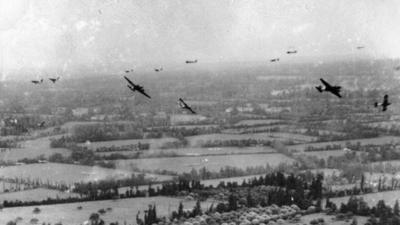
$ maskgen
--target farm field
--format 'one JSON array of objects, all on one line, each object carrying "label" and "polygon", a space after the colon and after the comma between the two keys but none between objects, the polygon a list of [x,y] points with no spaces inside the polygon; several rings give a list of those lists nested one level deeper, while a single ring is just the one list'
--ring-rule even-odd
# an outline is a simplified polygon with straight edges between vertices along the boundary
[{"label": "farm field", "polygon": [[339,144],[342,145],[342,148],[346,147],[346,143],[358,144],[356,143],[359,142],[363,145],[370,144],[382,144],[395,143],[400,142],[400,137],[390,136],[383,136],[381,137],[365,139],[358,139],[339,141],[314,143],[302,144],[287,146],[288,150],[294,151],[303,152],[305,148],[309,146],[316,147],[324,147],[330,145],[335,145]]},{"label": "farm field", "polygon": [[[350,220],[347,222],[343,220],[337,221],[339,220],[335,220],[335,216],[327,215],[323,213],[314,213],[316,214],[311,214],[302,216],[300,220],[300,224],[310,224],[311,221],[315,219],[322,218],[323,218],[325,222],[324,224],[335,225],[342,225],[351,224],[352,220]],[[359,216],[354,216],[359,224],[364,224],[367,222],[368,218],[369,217]]]},{"label": "farm field", "polygon": [[318,158],[328,159],[330,156],[335,157],[344,155],[346,152],[342,150],[332,150],[328,151],[319,151],[301,152],[296,153],[293,155],[299,156],[303,155],[308,156],[314,156]]},{"label": "farm field", "polygon": [[[100,217],[108,224],[117,221],[123,225],[125,220],[129,224],[136,224],[136,215],[139,210],[142,211],[140,215],[143,220],[143,211],[147,208],[149,204],[156,204],[157,208],[157,215],[161,216],[165,216],[178,209],[179,204],[182,200],[184,208],[192,209],[195,205],[195,201],[187,201],[179,198],[159,197],[152,197],[150,198],[135,198],[115,200],[99,201],[86,202],[76,203],[26,207],[10,208],[4,208],[1,213],[0,224],[5,224],[9,221],[19,217],[24,219],[18,224],[29,225],[32,218],[37,218],[40,225],[44,222],[54,224],[60,222],[64,225],[74,225],[81,224],[89,218],[90,214],[96,212],[101,209],[111,208],[113,210],[107,212]],[[32,212],[35,207],[41,208],[41,213],[35,214]],[[204,209],[209,206],[212,202],[202,202],[201,204]],[[83,208],[80,210],[76,209],[79,205]]]},{"label": "farm field", "polygon": [[17,200],[22,201],[40,201],[45,200],[49,198],[54,198],[52,199],[58,198],[62,199],[72,197],[79,197],[79,195],[74,193],[61,192],[61,191],[42,188],[39,188],[35,189],[27,190],[15,192],[1,193],[0,196],[0,203],[2,203],[5,201],[13,201]]},{"label": "farm field", "polygon": [[[0,177],[15,178],[20,178],[41,179],[44,183],[48,180],[55,182],[67,184],[71,185],[77,182],[83,181],[86,182],[91,181],[95,181],[108,178],[119,178],[130,177],[132,173],[128,171],[111,169],[103,168],[95,166],[94,167],[78,165],[67,164],[49,163],[44,164],[29,164],[17,166],[12,166],[0,168]],[[169,180],[172,178],[169,176],[151,175],[146,174],[147,177],[152,177],[158,181]]]},{"label": "farm field", "polygon": [[[388,191],[375,193],[371,193],[362,195],[358,195],[357,197],[363,197],[363,199],[367,202],[370,207],[375,206],[378,202],[380,200],[384,200],[386,205],[388,205],[392,207],[394,206],[396,200],[400,200],[400,190],[397,190],[393,191]],[[350,196],[344,196],[346,197],[330,198],[330,201],[334,202],[339,208],[341,203],[347,203]]]},{"label": "farm field", "polygon": [[[142,157],[146,157],[154,155],[163,155],[161,154],[169,155],[190,156],[212,155],[231,154],[255,153],[273,153],[277,151],[269,147],[268,147],[261,146],[263,147],[247,147],[243,148],[233,147],[206,148],[189,148],[167,149],[153,149],[142,151],[140,151]],[[96,154],[101,155],[109,155],[115,153],[127,155],[135,155],[138,151],[121,151],[119,152],[96,152]]]},{"label": "farm field", "polygon": [[222,130],[221,129],[221,133],[230,134],[237,134],[254,133],[265,132],[272,129],[278,129],[282,130],[287,128],[289,126],[287,125],[264,125],[262,126],[253,127],[239,128],[230,128]]},{"label": "farm field", "polygon": [[228,155],[224,155],[208,157],[182,157],[160,158],[130,159],[132,160],[115,160],[117,168],[124,170],[134,167],[141,169],[154,171],[155,170],[163,170],[174,171],[180,173],[185,172],[189,172],[193,169],[197,170],[205,167],[209,170],[214,171],[219,171],[222,167],[231,166],[245,169],[246,167],[265,166],[268,164],[272,167],[276,166],[280,163],[291,163],[295,160],[284,155],[276,153],[272,153],[270,154],[260,154]]},{"label": "farm field", "polygon": [[158,149],[163,145],[169,142],[179,141],[175,138],[161,138],[159,139],[136,139],[118,140],[110,141],[92,142],[89,144],[84,143],[78,144],[82,146],[87,146],[88,148],[93,150],[100,147],[123,146],[126,145],[138,144],[139,142],[143,144],[145,143],[149,143],[151,149]]},{"label": "farm field", "polygon": [[268,125],[277,123],[284,122],[283,120],[273,119],[264,119],[262,120],[243,120],[238,122],[233,126],[247,126],[264,125]]},{"label": "farm field", "polygon": [[252,139],[270,141],[279,141],[284,142],[293,141],[299,143],[304,143],[312,141],[316,137],[312,137],[303,135],[287,133],[282,133],[276,132],[278,133],[268,132],[260,132],[262,133],[242,134],[210,134],[202,135],[187,137],[187,138],[191,147],[199,146],[203,143],[207,141],[213,141],[236,140],[243,140]]}]

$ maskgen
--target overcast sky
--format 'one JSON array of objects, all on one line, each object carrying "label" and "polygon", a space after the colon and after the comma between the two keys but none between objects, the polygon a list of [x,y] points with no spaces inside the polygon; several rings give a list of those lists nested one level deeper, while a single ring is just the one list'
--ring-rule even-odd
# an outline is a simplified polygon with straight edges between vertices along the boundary
[{"label": "overcast sky", "polygon": [[[289,49],[298,49],[297,57],[305,56],[323,58],[334,55],[372,56],[376,58],[400,56],[400,1],[396,0],[236,0],[42,0],[0,0],[0,72],[6,74],[16,71],[34,70],[38,73],[49,72],[66,73],[83,66],[88,70],[114,72],[128,67],[153,66],[165,66],[182,63],[188,59],[197,59],[201,62],[242,61],[261,61],[276,57],[289,57],[284,53]],[[366,46],[363,50],[355,50],[359,45]]]}]

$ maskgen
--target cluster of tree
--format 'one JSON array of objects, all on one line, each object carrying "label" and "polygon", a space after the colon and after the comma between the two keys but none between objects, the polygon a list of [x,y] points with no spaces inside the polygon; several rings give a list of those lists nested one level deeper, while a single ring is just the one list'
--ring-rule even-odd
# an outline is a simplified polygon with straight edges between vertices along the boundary
[{"label": "cluster of tree", "polygon": [[119,146],[115,146],[103,147],[99,147],[95,149],[95,152],[109,152],[128,151],[135,151],[146,150],[150,149],[150,144],[148,143],[143,143],[139,142],[136,144],[125,145]]},{"label": "cluster of tree", "polygon": [[272,142],[268,140],[256,139],[244,139],[240,140],[213,140],[199,141],[198,145],[201,145],[199,146],[207,148],[210,147],[231,147],[229,146],[238,147],[243,147],[260,146],[258,145],[267,146],[271,146],[271,144]]},{"label": "cluster of tree", "polygon": [[333,144],[331,145],[327,145],[322,147],[308,146],[304,149],[305,152],[320,151],[326,151],[342,149],[342,145],[340,144]]},{"label": "cluster of tree", "polygon": [[[16,140],[11,139],[8,139],[4,140],[0,140],[0,148],[16,148],[20,147],[20,146]],[[2,150],[3,152],[3,149]]]},{"label": "cluster of tree", "polygon": [[160,138],[164,135],[170,137],[174,137],[179,139],[183,139],[183,137],[199,135],[207,134],[220,133],[221,131],[219,127],[213,126],[198,126],[188,127],[182,126],[178,127],[174,126],[169,126],[171,127],[164,127],[152,128],[147,130],[148,134],[147,133],[146,138]]},{"label": "cluster of tree", "polygon": [[[372,225],[400,225],[400,209],[398,200],[397,199],[393,208],[385,204],[385,200],[379,200],[376,206],[370,207],[368,206],[367,202],[364,201],[362,197],[358,198],[353,196],[348,199],[347,204],[342,203],[339,210],[342,213],[346,213],[350,212],[357,215],[366,216],[371,216],[367,223],[367,224]],[[333,203],[330,203],[330,209],[336,208]]]}]

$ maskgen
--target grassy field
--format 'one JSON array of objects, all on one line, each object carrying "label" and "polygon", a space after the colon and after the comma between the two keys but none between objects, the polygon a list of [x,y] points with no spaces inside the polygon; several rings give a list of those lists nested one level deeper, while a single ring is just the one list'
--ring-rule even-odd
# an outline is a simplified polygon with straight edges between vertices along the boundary
[{"label": "grassy field", "polygon": [[173,138],[162,138],[158,139],[136,139],[120,140],[110,141],[92,142],[88,145],[84,143],[78,145],[86,146],[90,149],[95,149],[101,147],[121,146],[141,143],[143,144],[145,143],[149,143],[151,149],[158,149],[163,145],[166,143],[171,142],[178,141],[177,139]]},{"label": "grassy field", "polygon": [[15,192],[1,193],[0,196],[0,201],[1,203],[6,200],[9,201],[13,201],[17,200],[24,201],[38,201],[45,200],[48,198],[58,198],[62,199],[72,197],[78,197],[79,195],[74,193],[60,192],[62,191],[46,189],[42,188],[37,188],[39,189],[34,189]]},{"label": "grassy field", "polygon": [[[178,209],[178,205],[182,200],[184,208],[191,209],[195,206],[195,201],[187,201],[179,198],[157,197],[152,197],[150,198],[137,198],[114,200],[85,202],[79,203],[63,204],[43,206],[8,208],[2,209],[0,220],[0,224],[5,224],[9,221],[19,217],[23,218],[22,222],[18,224],[29,224],[29,221],[33,218],[39,219],[39,225],[44,222],[53,224],[60,222],[64,225],[74,225],[81,224],[85,221],[87,221],[91,213],[96,212],[101,209],[113,208],[110,210],[100,217],[108,224],[117,221],[122,225],[125,221],[129,224],[136,224],[136,215],[139,209],[141,213],[140,216],[143,220],[143,211],[147,208],[149,204],[157,204],[157,216],[165,216]],[[35,207],[41,208],[41,213],[35,214],[32,212]],[[211,203],[209,202],[202,202],[202,207],[207,208]],[[78,206],[82,206],[82,210],[77,209]]]},{"label": "grassy field", "polygon": [[[386,205],[388,205],[392,207],[394,206],[396,200],[400,200],[400,190],[395,190],[397,191],[390,191],[374,193],[356,196],[358,197],[362,196],[365,201],[367,202],[370,207],[375,206],[378,202],[380,200],[384,200]],[[350,196],[349,196],[344,197],[332,198],[330,200],[334,203],[335,203],[339,208],[341,203],[347,203]]]},{"label": "grassy field", "polygon": [[295,153],[295,155],[301,155],[312,156],[316,156],[317,158],[321,158],[325,159],[325,160],[331,156],[335,157],[337,156],[341,156],[345,154],[346,152],[342,150],[331,150],[329,151],[321,151],[303,152]]},{"label": "grassy field", "polygon": [[[146,157],[154,155],[161,155],[163,154],[168,155],[189,156],[213,155],[230,154],[254,153],[272,153],[277,151],[269,147],[268,147],[261,146],[263,147],[247,147],[243,148],[233,147],[208,148],[190,148],[168,149],[152,149],[144,151],[141,151],[141,156]],[[134,155],[138,152],[134,151],[122,151],[118,152],[98,152],[95,154],[102,155],[109,155],[115,153],[127,155]]]},{"label": "grassy field", "polygon": [[[311,214],[302,216],[299,224],[310,224],[311,221],[315,219],[322,218],[323,218],[325,222],[324,224],[333,225],[350,225],[352,221],[352,220],[345,221],[341,220],[342,221],[335,220],[335,216],[327,215],[323,213],[314,213],[316,214]],[[358,219],[357,220],[358,224],[364,224],[367,222],[368,218],[369,217],[357,216],[353,216]]]},{"label": "grassy field", "polygon": [[[86,182],[100,180],[108,178],[119,178],[130,177],[132,173],[128,171],[111,169],[78,165],[50,163],[44,164],[30,164],[18,166],[12,166],[0,168],[0,177],[4,177],[13,178],[18,177],[36,179],[38,178],[45,182],[48,180],[55,182],[63,183],[68,184],[72,184],[76,182],[82,181]],[[170,180],[172,178],[169,176],[153,175],[147,175],[147,177],[151,177],[160,181],[166,180]]]},{"label": "grassy field", "polygon": [[205,157],[184,157],[162,158],[149,158],[143,159],[121,160],[116,160],[117,168],[125,170],[135,167],[140,169],[153,170],[165,170],[178,172],[180,173],[185,172],[189,172],[193,169],[191,168],[198,169],[205,167],[209,170],[214,171],[219,171],[221,167],[230,166],[238,167],[244,169],[251,166],[264,166],[268,164],[273,167],[278,165],[280,163],[292,163],[294,160],[281,154],[273,153],[271,154],[256,154],[234,155],[228,155]]},{"label": "grassy field", "polygon": [[286,143],[289,141],[293,141],[299,143],[304,143],[316,140],[316,138],[308,136],[296,134],[276,132],[260,132],[262,133],[242,134],[212,134],[192,136],[187,138],[189,142],[190,146],[194,147],[199,146],[203,143],[207,141],[211,141],[238,140],[243,140],[252,139],[270,141],[280,141]]},{"label": "grassy field", "polygon": [[36,158],[42,155],[46,157],[50,156],[51,154],[58,153],[62,154],[64,156],[70,155],[70,150],[63,148],[58,148],[56,149],[50,148],[50,141],[48,136],[43,138],[39,138],[34,140],[30,140],[19,142],[21,144],[21,148],[13,148],[0,153],[0,159],[6,161],[17,161],[24,158],[29,158],[31,159]]},{"label": "grassy field", "polygon": [[328,145],[341,144],[343,149],[345,147],[347,142],[348,143],[357,144],[357,142],[359,142],[363,145],[370,144],[382,144],[395,143],[400,142],[400,137],[390,136],[385,136],[381,137],[365,139],[357,139],[341,141],[325,142],[313,143],[303,144],[288,146],[288,149],[294,151],[302,152],[305,148],[309,146],[318,147],[324,147]]},{"label": "grassy field", "polygon": [[247,126],[264,125],[268,125],[277,123],[284,122],[283,120],[273,119],[266,119],[262,120],[244,120],[240,121],[233,126]]}]

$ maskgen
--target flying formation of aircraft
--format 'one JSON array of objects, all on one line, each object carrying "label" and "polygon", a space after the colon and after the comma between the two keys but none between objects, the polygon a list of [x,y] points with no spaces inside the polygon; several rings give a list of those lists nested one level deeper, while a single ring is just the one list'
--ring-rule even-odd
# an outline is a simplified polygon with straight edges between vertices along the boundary
[{"label": "flying formation of aircraft", "polygon": [[186,64],[198,63],[196,62],[198,62],[197,58],[196,60],[186,60]]},{"label": "flying formation of aircraft", "polygon": [[43,79],[39,79],[41,80],[32,80],[31,82],[34,84],[39,84],[43,83]]},{"label": "flying formation of aircraft", "polygon": [[55,78],[49,78],[50,81],[54,83],[55,83],[61,78],[59,77]]},{"label": "flying formation of aircraft", "polygon": [[159,72],[163,71],[163,68],[161,67],[159,68],[155,68],[155,70],[154,68],[155,72]]},{"label": "flying formation of aircraft", "polygon": [[273,58],[275,59],[271,59],[270,62],[277,62],[281,59],[277,58]]},{"label": "flying formation of aircraft", "polygon": [[381,106],[382,107],[382,111],[386,111],[388,106],[392,104],[388,101],[388,97],[390,97],[386,94],[385,96],[384,94],[383,102],[381,103],[375,102],[374,106],[377,107]]},{"label": "flying formation of aircraft", "polygon": [[129,69],[131,70],[125,70],[125,73],[128,73],[133,72],[133,69]]},{"label": "flying formation of aircraft", "polygon": [[177,103],[181,106],[180,107],[189,111],[193,114],[197,114],[196,113],[189,105],[187,105],[182,98],[179,98],[179,102]]},{"label": "flying formation of aircraft", "polygon": [[134,84],[130,79],[125,76],[124,77],[129,84],[127,85],[129,89],[130,89],[134,92],[137,91],[143,95],[149,98],[150,99],[152,98],[147,94],[142,86]]},{"label": "flying formation of aircraft", "polygon": [[324,86],[323,88],[320,84],[320,86],[316,86],[316,89],[320,92],[324,92],[322,91],[329,92],[330,92],[340,98],[343,97],[340,94],[341,87],[339,86],[333,86],[331,85],[327,82],[321,78],[320,80],[323,84]]}]

